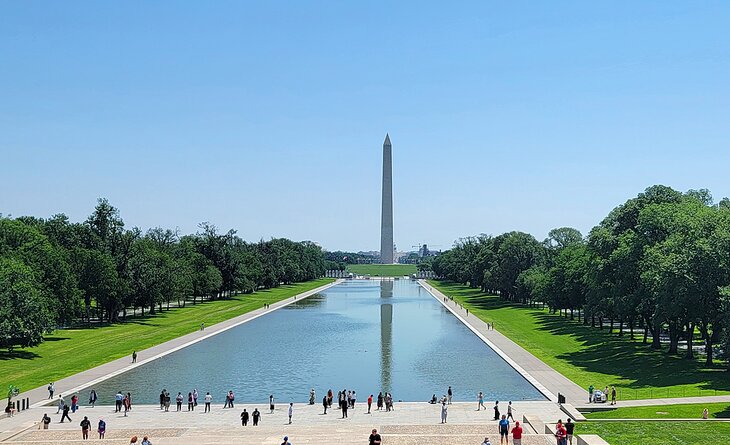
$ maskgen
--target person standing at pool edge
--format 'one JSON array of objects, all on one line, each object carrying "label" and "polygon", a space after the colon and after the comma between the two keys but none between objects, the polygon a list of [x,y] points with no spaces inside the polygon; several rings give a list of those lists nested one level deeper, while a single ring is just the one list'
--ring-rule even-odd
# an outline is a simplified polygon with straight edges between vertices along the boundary
[{"label": "person standing at pool edge", "polygon": [[287,423],[291,424],[292,423],[293,409],[293,404],[291,401],[288,410],[288,416],[289,422]]},{"label": "person standing at pool edge", "polygon": [[274,412],[275,407],[274,402],[274,397],[272,393],[269,398],[270,414]]},{"label": "person standing at pool edge", "polygon": [[205,401],[205,408],[204,412],[210,412],[210,407],[212,400],[212,395],[209,393],[211,392],[207,392],[204,399]]},{"label": "person standing at pool edge", "polygon": [[322,402],[324,410],[323,414],[327,414],[328,402],[328,400],[326,394],[323,398]]},{"label": "person standing at pool edge", "polygon": [[452,403],[452,398],[453,394],[451,386],[449,385],[447,393],[447,403],[450,404]]},{"label": "person standing at pool edge", "polygon": [[442,402],[441,413],[441,423],[444,424],[447,422],[447,414],[448,414],[447,410],[447,406],[446,402]]},{"label": "person standing at pool edge", "polygon": [[373,400],[373,396],[371,393],[367,400],[368,411],[367,412],[369,415],[371,412],[371,408]]}]

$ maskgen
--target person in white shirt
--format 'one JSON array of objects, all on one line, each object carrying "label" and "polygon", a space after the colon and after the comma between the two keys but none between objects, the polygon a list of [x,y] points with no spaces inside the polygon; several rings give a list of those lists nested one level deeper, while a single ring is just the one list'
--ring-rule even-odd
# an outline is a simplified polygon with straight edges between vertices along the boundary
[{"label": "person in white shirt", "polygon": [[207,392],[204,399],[205,401],[205,408],[204,412],[210,412],[210,407],[212,400],[212,395],[208,392]]}]

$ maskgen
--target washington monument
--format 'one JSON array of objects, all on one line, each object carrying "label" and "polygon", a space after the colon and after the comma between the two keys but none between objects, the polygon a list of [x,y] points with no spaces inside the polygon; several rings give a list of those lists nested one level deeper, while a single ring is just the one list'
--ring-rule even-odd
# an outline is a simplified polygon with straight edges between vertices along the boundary
[{"label": "washington monument", "polygon": [[382,202],[381,225],[381,240],[380,255],[382,264],[394,264],[393,219],[392,184],[392,148],[388,133],[386,136],[383,145],[383,164],[382,187]]}]

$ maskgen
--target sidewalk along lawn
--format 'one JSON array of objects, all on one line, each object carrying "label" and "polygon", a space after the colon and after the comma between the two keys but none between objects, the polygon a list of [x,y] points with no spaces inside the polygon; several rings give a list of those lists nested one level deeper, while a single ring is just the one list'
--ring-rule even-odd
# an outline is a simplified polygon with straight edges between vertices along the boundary
[{"label": "sidewalk along lawn", "polygon": [[709,418],[726,419],[730,419],[730,402],[719,402],[717,403],[703,403],[660,405],[633,407],[618,408],[614,410],[589,413],[584,413],[585,417],[590,420],[597,419],[659,419],[663,418],[668,419],[701,419],[703,409],[708,408]]},{"label": "sidewalk along lawn", "polygon": [[634,421],[618,422],[580,422],[575,425],[575,434],[579,436],[583,434],[596,434],[612,445],[662,445],[725,444],[730,443],[730,422],[686,422],[679,421],[675,422],[665,421]]},{"label": "sidewalk along lawn", "polygon": [[0,351],[0,384],[4,388],[11,384],[16,385],[23,392],[131,354],[198,330],[203,321],[207,327],[262,307],[266,303],[273,303],[332,282],[332,279],[320,279],[236,296],[226,300],[207,301],[194,305],[188,301],[186,307],[161,311],[153,316],[130,318],[126,321],[97,327],[59,330],[45,337],[45,341],[37,347]]},{"label": "sidewalk along lawn", "polygon": [[663,351],[656,351],[641,342],[641,332],[631,341],[627,332],[621,338],[615,333],[610,335],[607,329],[592,328],[541,309],[513,304],[460,284],[430,280],[429,284],[461,303],[472,313],[487,322],[493,322],[497,330],[574,382],[586,389],[586,403],[588,386],[592,384],[598,389],[613,385],[617,388],[619,400],[719,395],[730,393],[730,374],[720,361],[715,368],[707,369],[702,359],[688,360],[680,356],[669,356]]},{"label": "sidewalk along lawn", "polygon": [[369,275],[374,277],[378,276],[383,277],[401,277],[417,273],[417,269],[416,265],[410,264],[358,264],[356,265],[347,265],[347,271],[359,275]]}]

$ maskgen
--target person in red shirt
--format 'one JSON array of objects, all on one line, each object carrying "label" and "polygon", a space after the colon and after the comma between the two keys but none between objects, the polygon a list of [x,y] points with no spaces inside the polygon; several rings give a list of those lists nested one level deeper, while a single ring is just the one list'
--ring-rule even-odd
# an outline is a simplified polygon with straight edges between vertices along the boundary
[{"label": "person in red shirt", "polygon": [[367,405],[368,409],[367,413],[370,414],[371,410],[371,408],[373,400],[373,396],[372,394],[368,397],[367,401]]},{"label": "person in red shirt", "polygon": [[523,430],[521,426],[519,421],[515,421],[515,425],[512,429],[513,441],[513,445],[521,445],[521,438]]},{"label": "person in red shirt", "polygon": [[567,445],[567,432],[564,426],[563,425],[561,420],[559,420],[556,429],[556,433],[555,433],[557,440],[557,445]]}]

